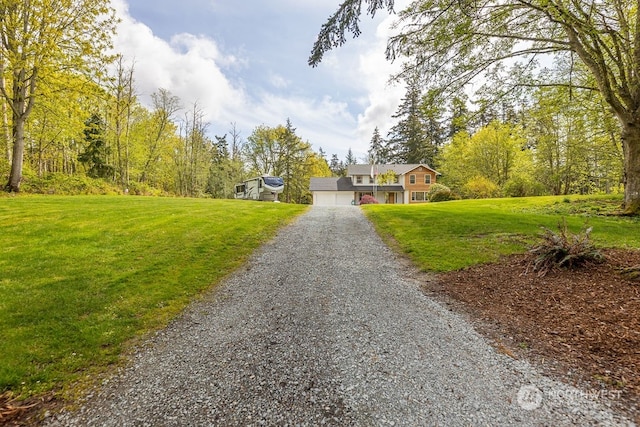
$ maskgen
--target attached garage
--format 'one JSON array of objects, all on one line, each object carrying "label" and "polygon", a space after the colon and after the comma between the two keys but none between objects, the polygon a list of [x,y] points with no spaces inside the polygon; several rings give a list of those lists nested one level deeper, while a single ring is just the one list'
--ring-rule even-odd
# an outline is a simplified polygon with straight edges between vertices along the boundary
[{"label": "attached garage", "polygon": [[346,194],[343,192],[321,191],[317,191],[313,193],[313,204],[320,206],[348,206],[353,204],[353,194]]},{"label": "attached garage", "polygon": [[311,178],[310,189],[313,195],[313,204],[319,206],[350,206],[354,204],[355,191],[350,179],[346,178],[337,178]]}]

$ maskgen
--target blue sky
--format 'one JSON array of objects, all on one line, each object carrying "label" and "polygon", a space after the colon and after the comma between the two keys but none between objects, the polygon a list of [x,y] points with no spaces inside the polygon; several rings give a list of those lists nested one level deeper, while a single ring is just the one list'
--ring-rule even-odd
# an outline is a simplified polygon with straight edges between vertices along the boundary
[{"label": "blue sky", "polygon": [[316,150],[321,147],[329,154],[337,153],[343,159],[350,146],[359,158],[365,155],[374,128],[378,126],[384,136],[393,123],[391,118],[404,92],[404,88],[387,85],[388,76],[397,67],[384,59],[384,49],[394,17],[382,13],[374,19],[363,17],[363,35],[327,55],[318,68],[307,66],[307,58],[320,27],[337,7],[340,0],[154,0],[114,0],[113,4],[122,20],[115,43],[115,48],[135,70],[136,86],[141,102],[149,105],[150,95],[159,88],[167,89],[180,98],[185,108],[190,108],[195,101],[203,111],[211,133],[221,135],[228,132],[234,121],[245,140],[257,125],[277,126],[290,118],[299,136],[311,143]]}]

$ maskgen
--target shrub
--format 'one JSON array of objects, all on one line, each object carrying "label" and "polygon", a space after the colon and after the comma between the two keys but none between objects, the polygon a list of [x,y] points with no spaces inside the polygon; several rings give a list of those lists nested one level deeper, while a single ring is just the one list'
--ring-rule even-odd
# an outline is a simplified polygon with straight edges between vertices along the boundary
[{"label": "shrub", "polygon": [[544,191],[544,188],[539,182],[535,181],[530,178],[522,176],[515,176],[506,182],[503,187],[503,192],[505,196],[512,197],[522,197],[543,195]]},{"label": "shrub", "polygon": [[441,202],[445,201],[454,200],[458,198],[456,195],[449,190],[439,190],[431,195],[429,201],[432,202]]},{"label": "shrub", "polygon": [[364,195],[360,200],[360,205],[371,204],[376,204],[380,203],[372,196],[370,195]]},{"label": "shrub", "polygon": [[47,194],[68,195],[91,194],[96,195],[117,194],[121,191],[112,184],[102,179],[96,179],[88,177],[84,175],[70,175],[59,173],[51,173],[44,177],[38,177],[35,173],[25,170],[20,190],[26,193]]},{"label": "shrub", "polygon": [[458,195],[451,191],[451,189],[445,185],[436,183],[431,185],[429,192],[427,194],[427,199],[431,202],[439,202],[459,199]]},{"label": "shrub", "polygon": [[555,232],[547,228],[543,227],[542,241],[530,249],[533,259],[528,266],[538,273],[539,276],[543,276],[555,268],[574,268],[585,265],[590,262],[599,262],[604,259],[603,255],[593,244],[590,239],[590,235],[592,228],[585,225],[579,233],[573,234],[569,232],[565,219],[558,225],[559,232]]},{"label": "shrub", "polygon": [[133,195],[150,196],[159,196],[164,195],[162,191],[145,183],[131,181],[128,187],[128,193]]},{"label": "shrub", "polygon": [[443,184],[437,183],[435,183],[430,185],[429,190],[427,194],[427,198],[430,202],[433,195],[440,192],[445,191],[451,192],[451,189],[447,186]]},{"label": "shrub", "polygon": [[477,176],[467,182],[463,187],[463,191],[467,197],[475,199],[498,197],[500,194],[500,190],[498,186],[488,178],[481,176]]}]

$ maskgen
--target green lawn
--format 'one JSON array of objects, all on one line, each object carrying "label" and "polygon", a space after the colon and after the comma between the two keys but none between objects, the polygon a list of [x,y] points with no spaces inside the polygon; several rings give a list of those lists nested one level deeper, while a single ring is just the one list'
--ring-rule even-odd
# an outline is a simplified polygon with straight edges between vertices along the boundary
[{"label": "green lawn", "polygon": [[526,251],[540,233],[542,225],[556,231],[559,222],[565,217],[572,232],[579,232],[586,222],[593,227],[592,238],[599,247],[623,247],[640,248],[640,219],[602,215],[616,210],[622,203],[621,197],[603,196],[571,196],[470,200],[466,200],[415,205],[367,205],[362,208],[383,237],[409,256],[417,266],[426,271],[448,271],[463,268],[474,264],[495,261],[502,255]]},{"label": "green lawn", "polygon": [[192,300],[242,264],[259,245],[274,236],[278,228],[306,209],[302,206],[240,201],[219,201],[199,199],[123,197],[118,196],[22,196],[0,198],[0,392],[9,391],[23,397],[69,385],[92,371],[118,361],[121,354],[135,338],[164,325]]}]

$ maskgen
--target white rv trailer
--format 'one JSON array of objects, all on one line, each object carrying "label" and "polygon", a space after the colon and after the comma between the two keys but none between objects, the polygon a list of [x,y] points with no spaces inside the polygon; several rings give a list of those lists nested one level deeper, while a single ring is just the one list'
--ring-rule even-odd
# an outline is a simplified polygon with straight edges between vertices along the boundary
[{"label": "white rv trailer", "polygon": [[280,177],[263,176],[247,180],[235,186],[235,198],[238,199],[252,200],[271,201],[278,202],[278,194],[283,192],[284,186],[284,180]]}]

